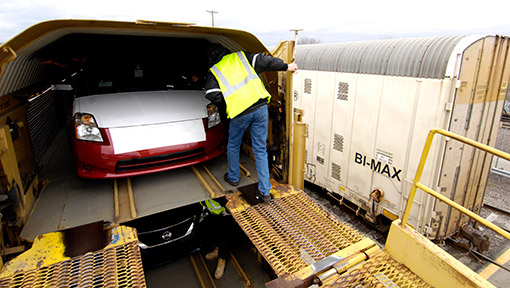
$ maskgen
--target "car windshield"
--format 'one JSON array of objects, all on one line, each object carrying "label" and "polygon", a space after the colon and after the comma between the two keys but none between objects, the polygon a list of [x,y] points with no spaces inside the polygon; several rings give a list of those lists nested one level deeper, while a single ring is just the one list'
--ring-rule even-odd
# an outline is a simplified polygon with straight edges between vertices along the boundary
[{"label": "car windshield", "polygon": [[166,65],[155,60],[147,59],[96,59],[78,76],[77,95],[78,97],[82,96],[109,93],[137,91],[166,90],[172,89],[183,90],[194,89],[199,90],[203,88],[205,77],[204,73],[186,71],[186,69],[175,69],[175,67],[170,65]]},{"label": "car windshield", "polygon": [[78,76],[77,91],[77,97],[81,96],[110,93],[137,91],[166,90],[172,89],[183,90],[194,89],[198,90],[202,89],[205,81],[205,75],[202,71],[194,73],[185,69],[177,69],[173,66],[160,63],[156,60],[150,59],[96,59]]},{"label": "car windshield", "polygon": [[[58,69],[58,75],[62,75],[70,81],[77,97],[99,94],[138,91],[165,90],[173,89],[184,90],[192,89],[201,91],[209,68],[206,50],[208,40],[193,38],[147,37],[130,37],[119,35],[92,35],[74,34],[62,38],[59,42],[64,43],[57,48],[52,46],[40,52],[46,61],[48,69]],[[55,65],[59,63],[69,63],[69,65]],[[72,81],[68,76],[73,74]]]}]

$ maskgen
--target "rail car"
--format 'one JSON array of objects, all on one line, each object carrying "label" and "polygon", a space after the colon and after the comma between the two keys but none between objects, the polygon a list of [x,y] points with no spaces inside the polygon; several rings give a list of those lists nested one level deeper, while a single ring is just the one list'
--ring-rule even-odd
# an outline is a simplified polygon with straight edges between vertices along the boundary
[{"label": "rail car", "polygon": [[[165,23],[153,21],[124,22],[95,20],[52,20],[35,25],[0,46],[0,206],[2,218],[0,287],[146,287],[145,268],[140,256],[148,246],[159,246],[153,240],[186,240],[200,220],[200,215],[181,217],[190,205],[208,199],[228,197],[227,208],[256,249],[249,261],[262,263],[271,270],[264,274],[269,282],[259,285],[269,287],[355,287],[364,286],[419,287],[494,287],[487,279],[493,274],[479,275],[405,224],[412,223],[416,213],[412,208],[417,186],[443,201],[448,199],[423,186],[419,176],[411,183],[412,189],[401,220],[393,221],[384,252],[377,244],[338,219],[303,192],[305,157],[304,147],[307,109],[293,111],[292,73],[265,73],[262,78],[272,96],[269,108],[271,117],[268,146],[273,188],[271,192],[273,199],[269,204],[250,203],[248,190],[257,182],[248,136],[243,140],[242,177],[238,189],[231,189],[223,179],[225,159],[217,157],[201,164],[152,174],[113,179],[81,179],[75,174],[66,129],[71,102],[81,87],[75,79],[88,71],[87,60],[120,56],[132,62],[113,61],[114,77],[127,77],[120,83],[142,82],[158,71],[183,80],[180,68],[189,68],[186,60],[204,52],[207,43],[220,43],[229,49],[271,53],[255,36],[245,31],[211,27],[202,27],[187,23]],[[184,279],[181,286],[232,287],[229,283],[222,285],[194,269],[205,261],[199,252],[189,257],[198,279]],[[293,59],[294,42],[284,42],[273,53],[289,62]],[[239,277],[237,284],[247,288],[253,283],[232,255],[228,265],[235,266]],[[396,159],[386,163],[395,177],[406,181],[410,171],[399,172]],[[491,224],[448,200],[448,205],[492,228]],[[176,268],[165,275],[162,287],[180,285],[167,278],[186,272]],[[116,79],[100,79],[95,88],[103,90],[113,88]],[[425,156],[415,172],[428,184],[428,171],[423,172]],[[162,229],[153,229],[160,224],[151,217],[161,215],[157,220],[179,222]],[[199,70],[206,67],[205,58],[193,59]],[[424,143],[413,143],[413,149],[420,150]],[[147,222],[149,231],[137,230]],[[510,154],[499,153],[500,158],[510,159]],[[510,235],[495,228],[504,237],[510,240]],[[90,123],[91,117],[81,117],[82,122]],[[435,164],[438,152],[434,152],[432,158]],[[154,252],[163,258],[170,255]],[[374,162],[384,171],[386,166]],[[392,199],[380,194],[382,200]]]},{"label": "rail car", "polygon": [[[393,220],[402,215],[419,159],[419,154],[428,130],[438,127],[492,146],[496,141],[502,110],[510,78],[509,47],[510,37],[489,36],[450,36],[304,45],[297,45],[296,60],[302,70],[293,78],[293,107],[304,110],[303,121],[307,123],[305,180],[325,189],[341,203],[351,208],[372,223],[384,228],[385,219]],[[492,157],[446,138],[435,142],[432,148],[432,161],[425,166],[424,181],[447,197],[478,213],[481,209]],[[408,223],[430,239],[444,239],[454,233],[466,221],[455,210],[423,193],[418,195]]]}]

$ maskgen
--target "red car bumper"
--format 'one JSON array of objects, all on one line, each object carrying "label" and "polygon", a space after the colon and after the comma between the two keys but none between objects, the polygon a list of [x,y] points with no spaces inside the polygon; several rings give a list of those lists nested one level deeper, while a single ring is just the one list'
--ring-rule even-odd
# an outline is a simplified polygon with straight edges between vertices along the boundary
[{"label": "red car bumper", "polygon": [[74,131],[70,131],[69,135],[77,173],[80,178],[113,178],[137,176],[179,168],[203,162],[214,158],[225,152],[226,147],[224,139],[223,126],[224,125],[220,124],[206,131],[206,141],[157,148],[138,151],[120,154],[114,154],[110,133],[108,129],[100,129],[104,142],[100,143],[78,140],[74,137]]}]

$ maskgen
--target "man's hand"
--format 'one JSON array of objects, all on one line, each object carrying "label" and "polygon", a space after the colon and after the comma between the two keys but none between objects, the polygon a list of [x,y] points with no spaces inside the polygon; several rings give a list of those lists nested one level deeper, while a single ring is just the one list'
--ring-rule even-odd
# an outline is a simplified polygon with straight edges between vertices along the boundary
[{"label": "man's hand", "polygon": [[288,63],[288,67],[287,71],[294,72],[295,72],[299,69],[298,68],[297,64],[293,63],[289,64]]}]

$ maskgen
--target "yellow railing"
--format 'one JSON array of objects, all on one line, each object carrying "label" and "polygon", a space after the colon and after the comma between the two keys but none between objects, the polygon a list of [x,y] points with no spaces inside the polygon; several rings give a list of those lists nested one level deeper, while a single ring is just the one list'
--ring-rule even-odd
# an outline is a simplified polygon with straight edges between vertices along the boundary
[{"label": "yellow railing", "polygon": [[490,153],[510,161],[510,154],[498,150],[492,147],[485,145],[464,137],[448,131],[440,129],[432,129],[429,133],[425,144],[412,187],[401,222],[401,226],[405,226],[407,222],[415,195],[418,188],[442,201],[498,233],[504,237],[510,240],[510,233],[497,226],[462,206],[430,188],[419,182],[421,178],[434,136],[437,133],[444,135],[444,136],[452,138]]}]

